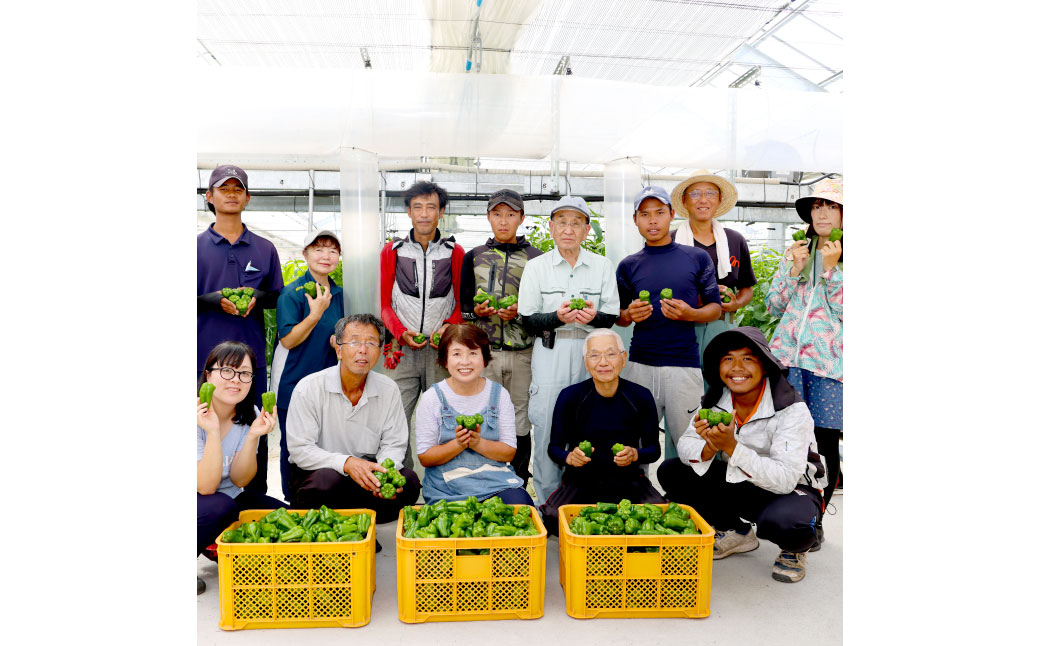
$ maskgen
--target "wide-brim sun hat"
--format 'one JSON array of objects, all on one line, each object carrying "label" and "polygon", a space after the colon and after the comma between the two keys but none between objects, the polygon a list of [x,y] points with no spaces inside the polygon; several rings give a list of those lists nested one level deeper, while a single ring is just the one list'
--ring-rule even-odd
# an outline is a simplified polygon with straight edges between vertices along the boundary
[{"label": "wide-brim sun hat", "polygon": [[800,198],[796,200],[795,205],[796,210],[800,218],[805,222],[810,224],[812,223],[811,214],[812,204],[818,199],[825,199],[836,203],[843,206],[843,178],[827,178],[816,183],[813,187],[813,191],[812,195]]},{"label": "wide-brim sun hat", "polygon": [[671,191],[671,202],[677,216],[688,219],[690,215],[683,198],[688,188],[692,185],[699,182],[708,182],[716,185],[720,191],[720,203],[713,217],[717,218],[731,210],[737,202],[737,191],[735,187],[729,180],[702,169],[694,172],[695,173],[681,182]]}]

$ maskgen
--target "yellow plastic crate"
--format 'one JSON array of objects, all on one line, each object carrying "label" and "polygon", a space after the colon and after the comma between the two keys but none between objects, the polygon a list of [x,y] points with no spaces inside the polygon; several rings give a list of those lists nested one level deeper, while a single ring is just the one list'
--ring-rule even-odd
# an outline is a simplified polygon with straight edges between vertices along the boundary
[{"label": "yellow plastic crate", "polygon": [[[707,617],[709,613],[714,530],[693,508],[680,504],[690,515],[701,535],[577,535],[570,531],[569,524],[585,505],[564,505],[559,508],[560,580],[565,592],[567,613],[574,618]],[[629,547],[658,547],[657,553],[630,552]],[[663,509],[668,505],[657,505]]]},{"label": "yellow plastic crate", "polygon": [[[407,623],[418,623],[430,621],[462,621],[504,619],[536,619],[543,615],[544,602],[546,530],[536,509],[531,508],[531,518],[540,533],[536,536],[473,538],[408,539],[403,537],[404,509],[399,515],[396,540],[398,609],[400,620]],[[490,549],[489,555],[460,555],[457,550]]]},{"label": "yellow plastic crate", "polygon": [[[372,521],[368,534],[362,541],[327,543],[323,542],[258,544],[226,543],[218,538],[219,593],[220,599],[220,628],[227,630],[267,628],[338,627],[361,627],[370,621],[372,595],[375,589],[375,512],[367,509],[336,510],[341,515],[369,514]],[[272,510],[249,510],[240,512],[239,519],[227,529],[233,529],[266,516]]]}]

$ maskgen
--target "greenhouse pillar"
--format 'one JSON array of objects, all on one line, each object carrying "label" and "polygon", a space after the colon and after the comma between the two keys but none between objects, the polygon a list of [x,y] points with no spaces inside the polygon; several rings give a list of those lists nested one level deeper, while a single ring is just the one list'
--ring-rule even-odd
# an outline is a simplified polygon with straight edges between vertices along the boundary
[{"label": "greenhouse pillar", "polygon": [[[641,249],[644,243],[631,217],[633,210],[632,202],[642,187],[641,176],[641,157],[617,159],[605,165],[603,192],[604,200],[602,213],[606,256],[615,268],[623,258]],[[631,327],[622,327],[615,326],[614,330],[619,333],[627,346],[631,338]],[[628,304],[622,303],[621,308]]]},{"label": "greenhouse pillar", "polygon": [[379,318],[378,286],[379,278],[379,256],[383,242],[380,238],[379,183],[378,160],[375,154],[355,148],[341,148],[340,157],[343,288],[346,294],[345,304],[353,313],[370,313]]}]

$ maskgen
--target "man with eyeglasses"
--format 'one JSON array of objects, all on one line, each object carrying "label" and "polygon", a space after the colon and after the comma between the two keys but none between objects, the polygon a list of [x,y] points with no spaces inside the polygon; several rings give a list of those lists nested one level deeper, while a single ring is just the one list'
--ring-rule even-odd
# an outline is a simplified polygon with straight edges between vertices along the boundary
[{"label": "man with eyeglasses", "polygon": [[[626,305],[617,321],[620,326],[635,325],[630,344],[631,358],[623,374],[626,378],[649,389],[656,403],[656,420],[665,417],[668,434],[666,438],[666,453],[673,452],[678,440],[686,430],[704,392],[699,352],[694,324],[717,320],[722,312],[714,265],[708,253],[702,249],[672,241],[670,227],[674,213],[668,193],[660,187],[647,186],[635,198],[633,220],[645,243],[643,249],[623,259],[618,265],[617,281],[621,302]],[[641,290],[650,293],[645,301],[638,296]],[[663,289],[671,289],[671,298],[661,294]]]},{"label": "man with eyeglasses", "polygon": [[[453,236],[443,237],[438,227],[439,219],[444,213],[448,200],[448,193],[435,183],[420,181],[405,190],[404,201],[412,226],[407,236],[393,239],[384,246],[380,255],[380,316],[401,350],[392,351],[394,343],[385,349],[387,372],[400,389],[406,417],[410,422],[419,396],[435,384],[449,375],[437,362],[437,347],[432,338],[443,333],[448,324],[462,324],[459,293],[464,249],[455,242]],[[404,465],[410,468],[414,465],[411,448],[404,457]]]},{"label": "man with eyeglasses", "polygon": [[[286,430],[290,465],[290,487],[293,508],[317,508],[324,504],[333,509],[369,508],[376,511],[376,523],[384,523],[395,519],[402,506],[413,504],[419,496],[420,482],[414,471],[402,466],[408,445],[408,426],[397,385],[388,377],[371,371],[379,357],[383,330],[381,321],[371,314],[353,314],[339,320],[329,341],[335,348],[339,364],[304,377],[297,385],[289,405]],[[373,472],[387,470],[379,464],[386,458],[391,458],[407,481],[392,500],[379,497],[380,485]]]},{"label": "man with eyeglasses", "polygon": [[[262,384],[267,384],[266,344],[264,318],[264,309],[274,309],[283,286],[281,267],[277,251],[272,243],[249,230],[242,221],[242,212],[250,200],[247,173],[236,165],[222,165],[212,170],[206,195],[207,207],[215,216],[215,222],[197,236],[197,376],[202,373],[207,355],[217,345],[225,341],[239,341],[250,346],[258,360],[254,370]],[[258,493],[267,494],[268,449],[266,434],[258,441],[257,458],[257,473],[245,489]],[[221,291],[225,288],[249,288],[254,291],[243,314]],[[261,405],[259,397],[267,387],[257,387],[256,407]]]},{"label": "man with eyeglasses", "polygon": [[[654,398],[645,387],[619,377],[627,359],[621,338],[614,330],[601,329],[591,332],[584,340],[582,350],[583,362],[591,378],[563,389],[555,405],[548,456],[563,468],[562,482],[540,508],[548,532],[558,533],[558,509],[561,505],[619,501],[626,498],[634,503],[662,503],[666,501],[648,479],[640,466],[654,464],[661,455]],[[584,440],[592,445],[587,453],[579,447]],[[617,444],[623,447],[616,453],[612,450]]]},{"label": "man with eyeglasses", "polygon": [[610,328],[616,321],[620,306],[613,266],[610,260],[580,247],[590,230],[591,212],[583,198],[576,196],[566,196],[557,202],[550,213],[549,228],[554,244],[553,250],[529,261],[520,282],[518,308],[524,328],[536,339],[531,364],[532,377],[528,410],[532,428],[532,469],[534,489],[539,502],[545,502],[561,481],[562,469],[547,454],[554,405],[561,390],[589,376],[581,355],[584,338],[596,328]]}]

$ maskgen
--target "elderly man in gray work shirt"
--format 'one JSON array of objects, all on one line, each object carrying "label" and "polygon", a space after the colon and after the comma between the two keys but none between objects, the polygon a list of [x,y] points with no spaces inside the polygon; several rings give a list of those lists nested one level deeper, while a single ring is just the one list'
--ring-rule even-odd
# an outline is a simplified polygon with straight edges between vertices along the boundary
[{"label": "elderly man in gray work shirt", "polygon": [[[286,432],[290,466],[290,488],[294,507],[306,509],[319,507],[324,504],[333,509],[369,508],[376,511],[376,523],[383,523],[396,519],[401,508],[415,503],[420,491],[419,479],[413,470],[401,467],[409,441],[408,428],[398,387],[388,376],[370,372],[380,356],[383,323],[372,314],[353,314],[338,321],[330,341],[336,351],[339,364],[307,376],[298,383],[289,403]],[[390,457],[407,481],[392,500],[378,497],[380,485],[373,472],[387,470],[378,463]]]},{"label": "elderly man in gray work shirt", "polygon": [[[589,378],[582,356],[583,339],[595,328],[610,328],[618,317],[620,304],[613,264],[606,258],[580,247],[590,230],[591,213],[583,198],[567,195],[555,204],[550,214],[549,228],[555,245],[553,250],[527,262],[519,287],[518,313],[525,329],[536,338],[531,363],[532,378],[528,411],[532,429],[532,472],[535,492],[539,503],[544,503],[560,483],[563,469],[549,458],[548,449],[554,409],[558,395],[564,388]],[[583,299],[585,307],[573,309],[574,299]]]}]

